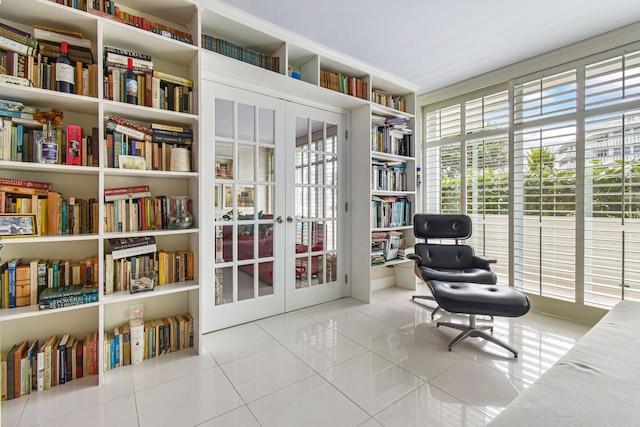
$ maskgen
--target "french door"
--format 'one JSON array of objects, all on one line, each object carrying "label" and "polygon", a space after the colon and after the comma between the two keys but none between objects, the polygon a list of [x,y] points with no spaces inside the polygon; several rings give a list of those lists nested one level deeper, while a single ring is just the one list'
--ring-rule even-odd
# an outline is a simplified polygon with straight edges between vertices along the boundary
[{"label": "french door", "polygon": [[288,206],[286,220],[293,224],[287,230],[286,239],[287,267],[286,306],[287,311],[294,310],[345,296],[344,243],[341,239],[346,233],[341,231],[345,209],[345,203],[341,189],[344,180],[345,120],[343,115],[295,104],[287,103],[287,149],[286,153],[287,173],[286,181]]},{"label": "french door", "polygon": [[207,181],[202,187],[210,189],[201,198],[214,223],[202,224],[204,240],[202,246],[210,264],[203,270],[211,273],[211,280],[203,279],[203,331],[208,332],[338,298],[345,296],[344,269],[344,242],[340,240],[340,228],[344,214],[342,195],[344,137],[345,119],[343,115],[302,106],[271,97],[211,82],[204,80],[202,93],[206,100],[202,113],[205,145],[201,154],[206,161],[199,178]]}]

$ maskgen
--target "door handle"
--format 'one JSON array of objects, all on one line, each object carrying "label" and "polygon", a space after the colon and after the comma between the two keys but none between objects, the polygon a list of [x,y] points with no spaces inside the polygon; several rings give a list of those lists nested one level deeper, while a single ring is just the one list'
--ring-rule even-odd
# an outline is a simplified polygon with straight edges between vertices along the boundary
[{"label": "door handle", "polygon": [[276,223],[281,224],[283,223],[283,218],[282,216],[278,216],[275,221]]},{"label": "door handle", "polygon": [[294,222],[294,218],[292,216],[288,216],[287,218],[287,222],[290,223]]}]

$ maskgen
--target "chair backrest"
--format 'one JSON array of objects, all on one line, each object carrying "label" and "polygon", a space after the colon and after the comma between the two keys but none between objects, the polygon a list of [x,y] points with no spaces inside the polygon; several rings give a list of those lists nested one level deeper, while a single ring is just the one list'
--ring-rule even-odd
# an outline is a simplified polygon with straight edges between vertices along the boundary
[{"label": "chair backrest", "polygon": [[431,239],[450,239],[461,240],[468,239],[472,233],[472,222],[469,216],[462,214],[416,214],[414,217],[414,233],[417,238],[421,238],[426,240]]},{"label": "chair backrest", "polygon": [[422,266],[438,269],[453,270],[463,270],[473,267],[473,261],[474,251],[472,247],[467,245],[437,244],[420,243],[415,245],[415,254],[421,257]]}]

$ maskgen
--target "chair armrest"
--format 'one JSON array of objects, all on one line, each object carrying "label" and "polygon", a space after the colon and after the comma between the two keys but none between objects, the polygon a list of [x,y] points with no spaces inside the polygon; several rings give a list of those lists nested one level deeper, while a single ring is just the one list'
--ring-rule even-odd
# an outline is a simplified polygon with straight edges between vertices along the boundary
[{"label": "chair armrest", "polygon": [[474,265],[475,266],[489,270],[490,269],[489,264],[496,263],[498,263],[496,259],[485,256],[473,256],[472,261]]},{"label": "chair armrest", "polygon": [[407,258],[412,260],[419,266],[423,265],[422,264],[422,260],[420,256],[416,254],[409,254],[408,253]]}]

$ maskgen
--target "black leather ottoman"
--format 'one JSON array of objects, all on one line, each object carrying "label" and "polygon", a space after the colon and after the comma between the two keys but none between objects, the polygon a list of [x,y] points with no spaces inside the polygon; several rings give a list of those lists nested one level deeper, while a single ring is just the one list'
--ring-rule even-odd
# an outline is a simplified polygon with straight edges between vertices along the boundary
[{"label": "black leather ottoman", "polygon": [[518,317],[527,313],[530,308],[530,302],[527,296],[523,293],[510,286],[481,284],[464,282],[453,282],[430,280],[429,284],[434,298],[440,307],[448,312],[466,314],[470,315],[469,325],[447,322],[437,322],[437,326],[446,326],[463,331],[448,345],[449,350],[458,343],[468,337],[480,337],[501,346],[510,351],[517,357],[518,353],[515,349],[486,332],[486,330],[494,331],[491,325],[476,326],[475,315],[483,315],[509,317]]}]

